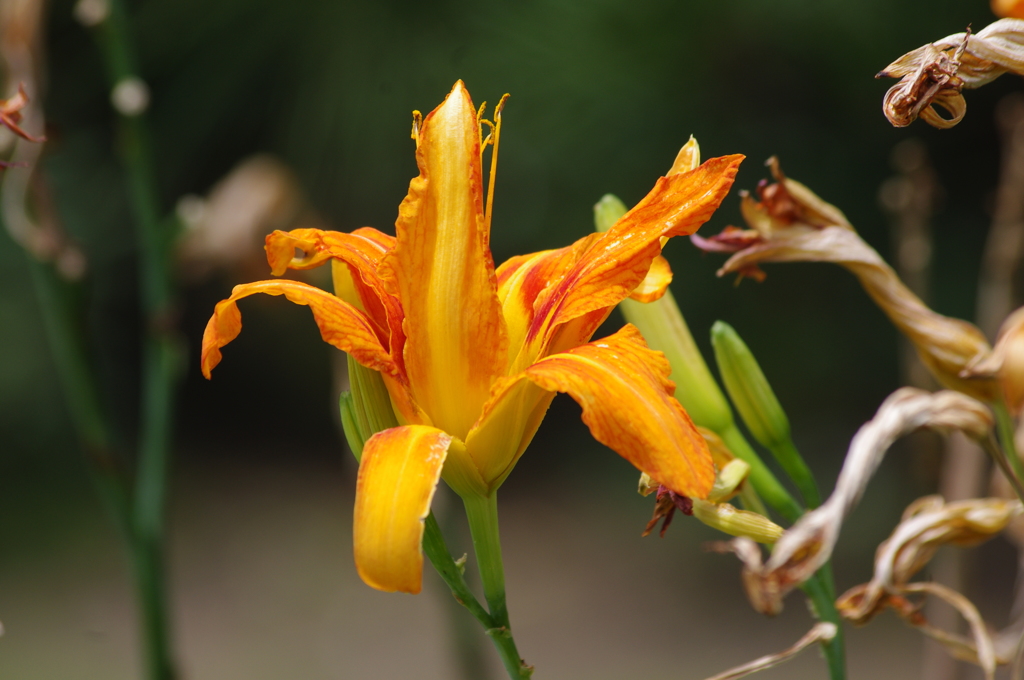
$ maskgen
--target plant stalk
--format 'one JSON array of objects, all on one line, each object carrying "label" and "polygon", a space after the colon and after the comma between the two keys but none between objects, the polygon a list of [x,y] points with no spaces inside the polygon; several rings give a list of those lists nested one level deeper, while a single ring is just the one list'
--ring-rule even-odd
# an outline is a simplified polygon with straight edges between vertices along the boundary
[{"label": "plant stalk", "polygon": [[[147,650],[147,665],[151,680],[173,680],[176,676],[171,659],[164,572],[163,538],[167,477],[174,417],[174,403],[180,372],[182,353],[174,337],[174,293],[170,268],[173,233],[161,220],[158,193],[148,126],[143,112],[119,111],[118,136],[119,151],[126,174],[129,202],[133,213],[140,256],[140,304],[147,323],[143,351],[140,431],[133,520],[135,561]],[[138,76],[129,23],[123,0],[109,0],[109,14],[93,31],[105,64],[111,89]]]},{"label": "plant stalk", "polygon": [[506,602],[504,573],[498,529],[497,494],[493,491],[489,497],[463,497],[485,596],[493,626],[485,632],[491,637],[498,650],[510,678],[526,680],[532,676],[533,668],[525,663],[519,655],[512,634]]}]

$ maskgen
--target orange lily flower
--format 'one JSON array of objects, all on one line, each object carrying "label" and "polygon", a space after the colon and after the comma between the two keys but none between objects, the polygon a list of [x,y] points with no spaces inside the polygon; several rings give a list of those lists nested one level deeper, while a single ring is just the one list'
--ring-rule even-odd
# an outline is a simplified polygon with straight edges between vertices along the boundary
[{"label": "orange lily flower", "polygon": [[[495,270],[488,243],[501,104],[493,122],[483,121],[460,80],[442,104],[423,119],[414,113],[413,134],[419,171],[399,209],[395,238],[368,227],[349,233],[302,229],[268,235],[266,249],[274,275],[333,262],[336,295],[294,280],[273,280],[240,285],[217,306],[203,336],[202,369],[207,377],[221,359],[221,349],[242,330],[236,300],[257,293],[280,295],[311,308],[324,340],[382,375],[401,425],[373,435],[366,443],[360,461],[355,504],[355,558],[360,575],[370,586],[387,591],[419,592],[421,581],[423,524],[439,477],[464,497],[489,496],[501,485],[536,432],[555,392],[569,393],[583,408],[583,418],[594,436],[673,492],[703,499],[713,486],[714,470],[706,444],[675,397],[668,363],[660,352],[651,351],[631,324],[601,341],[587,342],[617,303],[637,289],[646,300],[655,298],[671,278],[659,263],[647,277],[666,237],[692,233],[712,215],[730,188],[742,156],[715,158],[694,170],[659,179],[649,195],[605,233],[588,235],[570,247],[514,257]],[[494,148],[485,210],[481,153],[493,139]],[[482,140],[481,124],[491,127],[491,136]]]}]

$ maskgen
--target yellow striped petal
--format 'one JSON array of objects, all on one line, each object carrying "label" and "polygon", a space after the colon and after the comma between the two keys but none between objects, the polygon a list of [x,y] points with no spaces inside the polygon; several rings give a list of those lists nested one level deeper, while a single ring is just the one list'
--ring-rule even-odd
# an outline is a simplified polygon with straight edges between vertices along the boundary
[{"label": "yellow striped petal", "polygon": [[421,550],[425,519],[450,447],[461,446],[452,436],[438,429],[421,425],[408,425],[385,430],[372,436],[364,446],[358,474],[354,516],[354,552],[357,569],[361,577],[368,585],[386,592],[400,591],[415,594],[421,590],[423,558]]},{"label": "yellow striped petal", "polygon": [[507,362],[506,328],[497,294],[494,267],[488,245],[487,225],[484,218],[480,148],[480,131],[475,108],[460,80],[442,105],[424,118],[417,134],[417,161],[421,175],[413,179],[396,221],[397,243],[384,259],[380,272],[390,291],[398,295],[405,313],[404,329],[407,336],[404,357],[414,398],[437,426],[461,438],[469,431],[489,393],[492,380],[505,373]]}]

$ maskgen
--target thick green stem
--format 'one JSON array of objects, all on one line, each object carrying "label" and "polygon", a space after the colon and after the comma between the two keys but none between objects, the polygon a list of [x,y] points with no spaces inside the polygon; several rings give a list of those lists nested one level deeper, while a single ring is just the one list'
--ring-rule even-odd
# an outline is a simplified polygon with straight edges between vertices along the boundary
[{"label": "thick green stem", "polygon": [[423,550],[438,573],[449,587],[455,599],[463,606],[488,629],[494,627],[494,622],[491,616],[470,590],[464,578],[462,567],[455,562],[447,546],[433,512],[431,512],[425,521],[425,527],[423,539]]},{"label": "thick green stem", "polygon": [[493,492],[489,497],[465,497],[464,502],[485,595],[493,625],[487,632],[494,642],[510,677],[514,679],[529,679],[534,669],[526,664],[519,655],[512,635],[506,603],[504,574],[498,527],[497,504],[497,493]]}]

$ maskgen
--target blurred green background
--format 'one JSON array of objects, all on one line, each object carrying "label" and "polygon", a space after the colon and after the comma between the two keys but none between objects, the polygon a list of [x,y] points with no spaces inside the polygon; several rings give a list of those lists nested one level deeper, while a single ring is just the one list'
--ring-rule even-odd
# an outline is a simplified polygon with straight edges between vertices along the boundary
[{"label": "blurred green background", "polygon": [[[924,143],[945,195],[934,221],[933,306],[942,313],[973,319],[976,278],[1000,161],[994,106],[1022,83],[1012,75],[968,96],[967,118],[954,130],[892,129],[879,110],[886,83],[871,77],[891,60],[926,42],[994,20],[984,0],[705,2],[630,0],[411,3],[328,0],[144,0],[128,3],[142,74],[151,88],[150,116],[162,208],[170,215],[184,195],[204,195],[244,158],[269,153],[293,172],[309,214],[340,231],[369,224],[389,232],[414,169],[411,110],[429,111],[461,77],[478,103],[512,93],[505,111],[492,240],[495,259],[569,243],[592,230],[592,205],[607,191],[632,204],[644,195],[692,132],[705,155],[747,154],[735,188],[753,189],[767,173],[761,162],[777,153],[785,171],[842,209],[868,242],[889,258],[890,226],[876,199],[896,144],[911,137]],[[357,581],[348,542],[355,469],[337,431],[332,376],[338,353],[321,342],[307,311],[278,298],[242,303],[245,329],[210,383],[199,374],[198,351],[203,325],[232,285],[269,275],[257,252],[205,277],[183,276],[180,328],[190,361],[180,399],[170,497],[171,570],[176,636],[186,678],[453,678],[445,597],[433,573],[419,598],[374,593]],[[780,622],[760,620],[742,599],[736,560],[700,551],[711,532],[679,518],[665,539],[638,539],[652,504],[636,495],[633,469],[590,438],[571,399],[558,398],[529,452],[502,491],[510,607],[521,650],[543,678],[700,677],[789,644],[809,625],[796,596]],[[93,492],[57,381],[23,252],[0,234],[0,622],[0,678],[34,680],[138,677],[130,581],[117,537]],[[847,272],[831,265],[768,265],[764,284],[715,278],[721,260],[677,238],[665,250],[675,272],[673,291],[708,358],[708,330],[716,318],[732,323],[754,351],[792,420],[795,438],[826,490],[831,488],[849,438],[899,383],[896,333]],[[107,404],[130,447],[137,413],[141,319],[137,311],[137,252],[103,67],[91,35],[73,19],[73,2],[55,0],[46,7],[44,105],[49,139],[41,166],[63,224],[87,255],[88,322]],[[933,447],[896,449],[845,532],[836,567],[840,591],[868,578],[874,546],[888,533],[906,501],[935,489],[938,460]],[[851,636],[853,669],[902,677],[917,665],[921,647],[916,635],[886,618]],[[1009,548],[996,544],[985,562],[994,582],[1013,573]],[[702,233],[741,223],[735,190]],[[824,677],[823,664],[810,655],[771,677]]]}]

